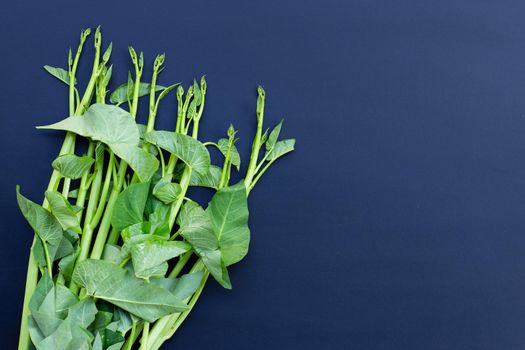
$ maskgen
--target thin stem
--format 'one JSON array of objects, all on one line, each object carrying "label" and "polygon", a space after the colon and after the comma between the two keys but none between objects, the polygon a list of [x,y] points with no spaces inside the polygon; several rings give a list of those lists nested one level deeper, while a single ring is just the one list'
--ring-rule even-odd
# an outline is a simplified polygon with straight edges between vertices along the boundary
[{"label": "thin stem", "polygon": [[245,179],[246,188],[248,189],[250,187],[252,180],[255,175],[255,171],[257,166],[260,148],[261,148],[261,142],[262,130],[264,118],[264,110],[265,94],[263,89],[259,86],[258,92],[257,111],[256,109],[257,119],[257,128],[255,136],[252,145],[252,150],[250,160]]},{"label": "thin stem", "polygon": [[255,174],[257,174],[264,163],[270,155],[271,154],[271,150],[267,152],[266,152],[265,156],[262,159],[257,166],[255,170]]},{"label": "thin stem", "polygon": [[[108,236],[111,224],[111,220],[114,206],[124,184],[126,176],[127,164],[124,160],[121,160],[117,174],[117,181],[115,182],[108,201],[95,241],[90,257],[93,259],[100,259],[102,255]],[[136,52],[130,47],[130,51],[132,58],[132,60],[135,66],[136,77],[134,85],[133,100],[131,105],[130,114],[135,118],[137,113],[139,94],[140,81],[142,73],[142,61],[137,61]],[[112,234],[112,241],[114,241],[114,234]]]},{"label": "thin stem", "polygon": [[[192,297],[185,300],[190,309],[181,313],[177,313],[166,316],[158,320],[154,325],[150,333],[150,339],[149,350],[155,350],[159,349],[163,342],[164,342],[172,336],[186,317],[191,312],[201,293],[207,280],[209,274],[207,270],[204,275],[198,290],[194,294]],[[204,267],[201,258],[194,265],[190,271],[190,273],[201,271]],[[184,319],[179,323],[176,321],[183,315]]]},{"label": "thin stem", "polygon": [[130,335],[126,340],[126,341],[123,346],[123,349],[130,350],[138,337],[141,334],[143,326],[143,323],[140,323],[136,325],[136,329],[135,333],[131,334]]},{"label": "thin stem", "polygon": [[43,241],[42,240],[42,245],[44,250],[47,268],[47,269],[49,276],[51,279],[52,281],[52,273],[53,265],[50,259],[49,251],[48,250],[47,243]]},{"label": "thin stem", "polygon": [[112,169],[114,165],[115,157],[112,151],[110,149],[110,158],[109,162],[107,166],[105,179],[96,212],[92,219],[90,223],[91,227],[96,227],[101,219],[105,206],[107,200],[107,196],[109,191],[109,187],[111,183]]},{"label": "thin stem", "polygon": [[[20,331],[19,344],[18,350],[24,350],[28,349],[30,343],[28,326],[29,312],[29,302],[37,284],[39,267],[33,253],[33,249],[31,249],[28,264],[25,289]],[[69,131],[65,136],[63,144],[58,155],[68,154],[74,146],[76,140],[74,134]],[[47,189],[52,191],[57,189],[61,177],[59,171],[53,170]],[[85,38],[89,35],[89,31],[85,31],[81,36],[81,43],[78,45],[83,45]],[[79,103],[75,114],[83,114],[83,105]],[[93,94],[92,87],[89,89],[90,84],[88,82],[88,87],[85,92],[84,96]],[[97,48],[97,42],[95,42],[95,46],[96,52],[94,60],[98,62],[99,52],[101,52]],[[48,205],[47,200],[44,200],[43,206],[47,209]],[[96,79],[92,71],[91,81]],[[77,51],[77,56],[80,57],[81,49]],[[34,246],[36,239],[34,236],[32,247]]]},{"label": "thin stem", "polygon": [[247,193],[249,193],[254,187],[259,180],[266,171],[273,163],[276,160],[274,159],[272,160],[266,164],[266,166],[258,173],[256,177],[249,186],[247,190]]},{"label": "thin stem", "polygon": [[[90,177],[90,173],[88,172],[82,176],[81,181],[79,188],[76,204],[77,206],[82,208],[84,207],[84,203],[87,195],[87,191],[89,187]],[[91,140],[89,143],[87,155],[91,157],[94,155],[95,145]],[[79,219],[81,218],[83,212],[82,211],[78,213]]]},{"label": "thin stem", "polygon": [[140,350],[147,350],[148,348],[148,340],[150,323],[149,322],[145,322],[143,328],[143,332],[141,340],[141,345]]},{"label": "thin stem", "polygon": [[179,259],[177,263],[174,267],[172,271],[169,273],[168,278],[176,278],[182,270],[189,260],[193,254],[193,251],[189,251],[182,255]]},{"label": "thin stem", "polygon": [[[128,340],[130,339],[134,339],[135,337],[136,328],[137,328],[136,322],[134,322],[133,321],[131,331]],[[131,350],[133,343],[133,342],[129,341],[131,342],[127,342],[127,343],[125,346],[125,350]]]}]

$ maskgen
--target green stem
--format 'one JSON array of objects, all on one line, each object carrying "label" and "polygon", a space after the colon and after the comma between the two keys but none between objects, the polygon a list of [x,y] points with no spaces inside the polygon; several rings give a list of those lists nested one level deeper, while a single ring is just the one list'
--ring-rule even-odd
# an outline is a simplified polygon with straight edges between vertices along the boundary
[{"label": "green stem", "polygon": [[169,273],[168,278],[176,278],[182,270],[189,260],[193,254],[193,251],[189,251],[182,255],[179,259],[177,263],[174,267],[172,271]]},{"label": "green stem", "polygon": [[145,322],[143,327],[142,334],[140,350],[146,350],[149,348],[148,345],[148,341],[150,324],[149,322]]},{"label": "green stem", "polygon": [[170,232],[173,227],[178,213],[182,205],[185,196],[188,189],[191,178],[192,169],[188,166],[186,166],[180,181],[181,191],[180,195],[175,202],[171,205],[168,222]]},{"label": "green stem", "polygon": [[247,189],[247,193],[249,194],[250,192],[254,187],[262,176],[266,171],[273,163],[276,160],[274,159],[272,160],[266,164],[266,166],[258,173],[256,177],[252,182]]},{"label": "green stem", "polygon": [[42,244],[44,251],[46,261],[47,269],[49,276],[51,279],[51,281],[53,277],[52,274],[53,265],[50,259],[49,251],[48,250],[47,243],[43,241],[42,240]]},{"label": "green stem", "polygon": [[[149,350],[158,350],[162,344],[173,335],[192,310],[201,294],[209,275],[207,270],[204,275],[198,290],[194,293],[192,297],[184,301],[188,303],[189,309],[181,313],[177,313],[163,317],[155,323],[150,333],[150,342],[148,345]],[[205,268],[200,258],[195,264],[189,273],[200,271]],[[178,320],[182,317],[182,320]]]},{"label": "green stem", "polygon": [[[19,343],[18,350],[24,350],[28,349],[30,344],[28,324],[29,314],[29,302],[37,285],[39,268],[33,253],[33,249],[31,248],[27,271],[23,307],[21,321]],[[76,139],[75,135],[69,131],[65,136],[63,144],[58,155],[68,154],[74,146]],[[59,171],[53,170],[47,189],[52,191],[57,189],[61,177]],[[84,97],[92,95],[93,91],[93,87],[88,83],[84,96]],[[100,48],[96,40],[95,45],[96,52],[94,60],[98,63]],[[83,114],[83,104],[79,103],[75,114]],[[81,41],[79,46],[82,46],[89,32],[87,31],[85,37],[81,34]],[[95,71],[93,71],[89,82],[96,80]],[[82,51],[80,47],[77,52],[78,59]],[[44,200],[43,206],[47,208],[48,206],[47,200]],[[32,248],[34,245],[36,240],[36,236],[33,241]],[[76,56],[74,61],[78,61]]]},{"label": "green stem", "polygon": [[[90,257],[93,259],[101,259],[105,245],[108,238],[114,206],[123,186],[126,177],[127,163],[123,160],[121,160],[117,174],[117,183],[115,183],[110,195],[95,241]],[[133,101],[130,110],[130,114],[135,118],[137,113],[139,93],[140,82],[142,71],[142,67],[138,62],[134,50],[130,48],[130,52],[132,52],[132,59],[135,65],[136,78],[134,84]],[[109,243],[116,241],[114,233],[112,234]]]},{"label": "green stem", "polygon": [[134,333],[131,333],[129,337],[126,340],[126,341],[123,346],[122,349],[131,350],[132,347],[139,335],[141,334],[143,326],[143,323],[138,323],[140,324],[136,325],[136,329]]},{"label": "green stem", "polygon": [[[89,186],[90,173],[88,172],[82,176],[79,188],[76,204],[78,207],[83,208]],[[91,140],[88,147],[87,155],[91,157],[94,155],[95,145]],[[83,213],[83,211],[78,212],[79,219],[80,219]]]},{"label": "green stem", "polygon": [[250,160],[245,179],[246,188],[249,189],[253,178],[255,176],[255,172],[257,165],[259,156],[259,152],[261,147],[261,140],[263,124],[264,116],[264,101],[265,97],[264,90],[259,86],[258,92],[259,94],[257,104],[257,128],[253,143],[252,144],[252,148]]},{"label": "green stem", "polygon": [[[135,334],[137,326],[136,327],[136,322],[133,322],[132,325],[131,331],[128,339],[133,339],[135,338]],[[124,345],[123,349],[127,350],[131,350],[133,344],[132,342],[128,342],[128,343]]]}]

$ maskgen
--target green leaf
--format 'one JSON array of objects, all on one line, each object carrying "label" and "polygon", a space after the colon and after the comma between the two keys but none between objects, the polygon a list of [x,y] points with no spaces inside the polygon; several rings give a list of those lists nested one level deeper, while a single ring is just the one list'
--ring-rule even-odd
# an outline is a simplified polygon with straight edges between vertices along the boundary
[{"label": "green leaf", "polygon": [[201,174],[206,174],[210,166],[210,156],[205,146],[197,140],[189,136],[178,133],[165,131],[153,131],[145,134],[145,140],[175,155],[195,171]]},{"label": "green leaf", "polygon": [[50,254],[50,258],[53,258],[62,240],[63,236],[62,228],[58,220],[48,211],[39,205],[33,202],[21,195],[19,186],[16,187],[18,205],[22,213],[39,238],[48,245],[48,249]]},{"label": "green leaf", "polygon": [[[222,168],[214,165],[210,165],[209,171],[202,175],[196,172],[192,172],[190,181],[189,186],[193,186],[206,187],[217,190],[220,182],[221,172],[222,174]],[[180,179],[185,167],[185,164],[178,163],[175,169],[174,175],[176,179]]]},{"label": "green leaf", "polygon": [[141,181],[148,181],[151,176],[155,173],[159,165],[159,161],[151,154],[138,147],[140,140],[139,130],[132,116],[124,110],[116,106],[101,104],[94,104],[89,107],[83,116],[72,116],[54,124],[38,127],[40,129],[50,129],[71,131],[85,137],[89,137],[95,141],[100,141],[108,145],[114,153],[128,163],[133,170],[137,173]]},{"label": "green leaf", "polygon": [[59,264],[59,268],[62,274],[68,282],[70,281],[72,276],[75,263],[78,256],[79,251],[77,251],[64,257],[60,260]]},{"label": "green leaf", "polygon": [[[184,253],[192,248],[188,243],[181,241],[168,241],[156,235],[138,235],[126,241],[123,247],[123,251],[130,252],[135,274],[138,278],[148,279],[158,273],[162,276],[166,273],[168,266],[167,261]],[[164,265],[161,267],[158,265]]]},{"label": "green leaf", "polygon": [[64,318],[67,316],[68,312],[72,306],[78,302],[77,298],[68,288],[61,284],[57,284],[55,288],[55,311],[59,316],[60,318]]},{"label": "green leaf", "polygon": [[52,164],[53,169],[57,170],[63,177],[74,179],[78,179],[88,172],[94,162],[94,158],[87,156],[82,156],[82,157],[71,154],[59,156],[55,159]]},{"label": "green leaf", "polygon": [[104,350],[103,347],[102,340],[100,334],[101,333],[97,333],[94,341],[93,344],[92,350]]},{"label": "green leaf", "polygon": [[193,246],[197,253],[219,249],[218,242],[214,233],[210,216],[208,212],[206,211],[195,202],[187,202],[181,209],[176,221],[180,225],[179,229],[183,237]]},{"label": "green leaf", "polygon": [[[157,99],[157,103],[160,101],[170,92],[176,87],[180,85],[180,83],[175,83],[163,89],[159,95]],[[158,89],[157,91],[159,91]]]},{"label": "green leaf", "polygon": [[169,204],[177,200],[180,195],[182,191],[181,184],[173,183],[167,179],[162,179],[156,183],[153,189],[153,195],[163,202],[165,204]]},{"label": "green leaf", "polygon": [[213,225],[208,211],[206,211],[197,204],[193,202],[188,202],[182,208],[178,217],[178,222],[182,236],[190,243],[196,252],[203,260],[203,262],[208,270],[219,283],[224,287],[230,289],[231,285],[230,279],[224,263],[221,257],[221,252],[219,248],[219,243],[213,229]]},{"label": "green leaf", "polygon": [[281,120],[274,128],[271,132],[267,140],[265,145],[267,151],[271,151],[275,145],[278,139],[282,126],[284,120]]},{"label": "green leaf", "polygon": [[[44,65],[44,69],[50,74],[56,78],[63,82],[67,85],[69,85],[70,81],[69,75],[68,71],[65,70],[61,68],[53,67],[48,65]],[[75,80],[75,86],[76,84],[76,78]]]},{"label": "green leaf", "polygon": [[104,334],[102,338],[105,345],[106,350],[120,350],[125,340],[123,336],[118,333],[107,328],[104,330]]},{"label": "green leaf", "polygon": [[[110,102],[118,105],[124,103],[128,101],[128,82],[117,87],[110,96]],[[150,94],[150,83],[141,82],[139,88],[139,97],[140,97]],[[160,85],[156,85],[155,90],[157,92],[166,89],[166,87]],[[133,84],[131,84],[131,92],[133,89]]]},{"label": "green leaf", "polygon": [[68,316],[74,323],[86,329],[95,319],[98,311],[93,300],[90,298],[85,298],[70,308]]},{"label": "green leaf", "polygon": [[77,233],[81,234],[82,230],[80,226],[80,222],[76,211],[72,205],[68,202],[66,198],[59,193],[55,191],[46,191],[45,195],[47,200],[49,203],[51,212],[56,218],[59,222],[61,226],[64,230],[70,230]]},{"label": "green leaf", "polygon": [[114,317],[116,321],[116,326],[114,330],[119,332],[124,335],[132,328],[132,320],[130,314],[122,309],[115,306]]},{"label": "green leaf", "polygon": [[202,104],[202,100],[203,100],[201,91],[199,85],[195,79],[194,78],[193,89],[193,96],[196,106],[200,106]]},{"label": "green leaf", "polygon": [[149,215],[149,221],[148,219],[149,227],[148,233],[154,235],[162,237],[169,238],[170,234],[170,229],[168,219],[170,208],[170,206],[166,205],[159,205],[155,211]]},{"label": "green leaf", "polygon": [[29,308],[31,312],[37,311],[40,306],[43,302],[45,298],[54,286],[52,281],[48,274],[43,274],[38,283],[31,297],[29,304]]},{"label": "green leaf", "polygon": [[89,325],[89,330],[93,333],[99,333],[96,331],[102,330],[108,326],[112,321],[113,317],[113,313],[109,311],[100,310],[96,313],[94,321]]},{"label": "green leaf", "polygon": [[168,290],[181,300],[184,300],[190,297],[199,287],[202,281],[204,275],[204,271],[197,272],[186,274],[178,278],[155,278],[151,280],[151,282],[162,287],[163,288]]},{"label": "green leaf", "polygon": [[275,160],[290,152],[294,150],[295,143],[295,139],[286,139],[276,142],[276,143],[268,158],[269,161]]},{"label": "green leaf", "polygon": [[115,203],[111,224],[116,230],[120,231],[129,226],[143,221],[143,216],[144,210],[148,196],[150,184],[148,181],[143,183],[138,183],[130,185],[123,191],[119,195]]},{"label": "green leaf", "polygon": [[249,245],[250,233],[248,226],[248,212],[246,188],[243,182],[239,182],[238,184],[221,189],[214,195],[207,210],[210,214],[214,232],[218,240],[223,260],[226,266],[231,265],[239,261],[247,254]]},{"label": "green leaf", "polygon": [[78,302],[77,298],[68,288],[58,283],[55,287],[46,273],[44,274],[30,302],[30,306],[31,314],[29,319],[30,335],[33,343],[38,350],[50,350],[54,349],[77,350],[81,349],[90,350],[89,345],[92,339],[91,334],[85,329],[93,320],[96,309],[93,300],[88,299]]},{"label": "green leaf", "polygon": [[90,350],[93,337],[88,331],[77,324],[68,316],[60,325],[53,334],[39,342],[34,344],[38,350],[54,350],[58,349],[65,350]]},{"label": "green leaf", "polygon": [[186,310],[187,306],[171,293],[164,289],[152,284],[146,282],[131,275],[130,272],[111,263],[101,260],[92,260],[88,259],[81,262],[75,270],[73,278],[76,283],[86,289],[88,295],[105,300],[149,322],[154,322],[159,318],[172,313],[181,312]]},{"label": "green leaf", "polygon": [[[240,169],[240,164],[241,162],[239,153],[235,145],[232,145],[232,147],[230,151],[230,158],[231,164],[235,166],[239,171]],[[219,138],[217,145],[222,154],[223,154],[225,157],[227,152],[229,143],[228,139],[222,138],[220,140]]]},{"label": "green leaf", "polygon": [[121,254],[121,250],[119,246],[110,244],[106,244],[103,253],[102,259],[112,263],[119,266],[122,261]]}]

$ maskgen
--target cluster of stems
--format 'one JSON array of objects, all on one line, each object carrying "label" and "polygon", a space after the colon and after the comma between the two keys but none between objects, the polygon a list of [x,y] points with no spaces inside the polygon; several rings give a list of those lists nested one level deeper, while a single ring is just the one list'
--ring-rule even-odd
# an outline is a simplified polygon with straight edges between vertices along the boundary
[{"label": "cluster of stems", "polygon": [[[106,244],[118,244],[121,233],[111,227],[111,219],[118,196],[129,184],[140,181],[136,175],[131,175],[126,162],[118,157],[107,147],[90,139],[86,153],[96,160],[91,170],[81,177],[73,195],[71,179],[62,177],[59,171],[53,169],[47,190],[60,191],[65,198],[76,198],[75,204],[79,209],[77,216],[82,225],[79,248],[75,265],[86,259],[102,259]],[[79,45],[74,56],[70,49],[68,60],[69,94],[69,116],[81,116],[92,103],[105,103],[112,71],[109,61],[111,54],[111,43],[103,53],[101,31],[98,27],[94,33],[94,54],[92,74],[82,95],[76,87],[76,76],[80,58],[87,39],[92,32],[88,29],[81,32]],[[135,320],[123,346],[125,350],[131,349],[139,338],[141,350],[156,350],[174,334],[192,310],[201,294],[209,275],[201,259],[192,259],[194,252],[189,251],[178,258],[172,269],[168,272],[167,277],[176,278],[185,268],[192,272],[204,271],[200,287],[185,301],[189,307],[186,311],[163,317],[151,324],[142,320]],[[204,109],[206,93],[206,82],[204,76],[198,84],[200,103],[194,111],[191,102],[194,97],[194,86],[190,85],[186,93],[181,85],[172,85],[168,89],[176,89],[177,103],[177,117],[174,131],[197,139],[199,131],[199,125]],[[257,128],[252,147],[252,151],[245,178],[246,189],[248,194],[272,162],[265,163],[266,157],[259,161],[259,153],[267,135],[262,132],[264,113],[264,91],[260,88],[257,106]],[[47,268],[39,267],[32,248],[29,258],[19,344],[19,350],[29,349],[30,341],[28,327],[29,301],[42,274],[47,273],[53,278],[53,264],[47,255]],[[130,115],[136,119],[144,64],[143,54],[130,47],[129,51],[135,74],[128,83],[128,106]],[[150,82],[149,103],[146,132],[154,130],[159,103],[165,93],[157,94],[157,79],[163,68],[165,57],[162,53],[156,57]],[[185,166],[179,181],[181,193],[171,205],[168,214],[168,226],[172,232],[177,216],[185,200],[192,174],[192,167]],[[219,189],[229,185],[232,162],[230,151],[236,141],[234,128],[228,129],[228,148],[225,155],[220,178]],[[161,176],[173,177],[179,159],[172,153],[166,161],[163,152],[144,141],[142,148],[147,151],[156,151],[161,160]],[[75,133],[67,132],[58,156],[75,154],[77,142]],[[70,280],[68,288],[80,298],[87,298],[86,292]],[[189,261],[196,261],[192,267],[186,266]],[[58,272],[55,278],[59,280],[64,277]],[[179,235],[176,231],[169,239],[174,239]],[[50,204],[44,201],[43,207],[48,208]],[[217,145],[210,142],[206,145]]]}]

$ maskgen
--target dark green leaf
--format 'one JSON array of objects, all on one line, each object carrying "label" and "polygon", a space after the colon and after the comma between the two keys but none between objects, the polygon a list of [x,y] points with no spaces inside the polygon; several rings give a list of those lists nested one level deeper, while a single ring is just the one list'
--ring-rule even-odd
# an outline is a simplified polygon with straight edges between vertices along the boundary
[{"label": "dark green leaf", "polygon": [[116,230],[120,231],[129,226],[143,221],[143,216],[144,210],[148,196],[150,185],[148,181],[143,183],[138,183],[130,185],[123,191],[119,195],[115,203],[111,224]]},{"label": "dark green leaf", "polygon": [[[196,172],[192,172],[189,186],[193,186],[206,187],[217,190],[220,182],[221,172],[222,174],[222,168],[214,165],[210,165],[209,171],[202,175]],[[177,164],[175,171],[175,178],[180,179],[185,167],[185,164]]]}]

